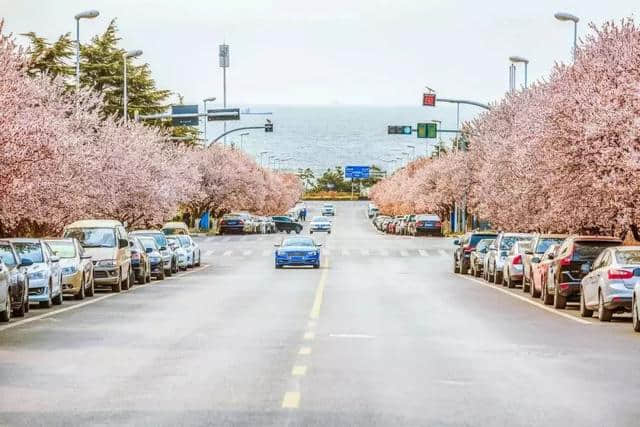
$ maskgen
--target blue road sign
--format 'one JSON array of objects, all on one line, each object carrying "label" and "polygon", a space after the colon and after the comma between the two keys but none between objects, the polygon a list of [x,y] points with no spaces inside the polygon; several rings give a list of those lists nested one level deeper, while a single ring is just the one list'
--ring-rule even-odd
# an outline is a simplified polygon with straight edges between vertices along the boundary
[{"label": "blue road sign", "polygon": [[345,166],[345,177],[348,178],[364,179],[368,179],[370,175],[370,166]]},{"label": "blue road sign", "polygon": [[[172,114],[198,114],[198,105],[171,105]],[[199,123],[199,118],[196,116],[192,117],[176,117],[172,118],[172,124],[175,126],[181,125],[186,126],[197,126]]]}]

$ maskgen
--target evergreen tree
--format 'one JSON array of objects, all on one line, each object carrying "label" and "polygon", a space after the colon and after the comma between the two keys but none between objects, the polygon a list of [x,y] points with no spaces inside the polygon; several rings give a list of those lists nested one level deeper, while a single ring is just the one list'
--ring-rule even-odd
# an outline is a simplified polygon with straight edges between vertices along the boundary
[{"label": "evergreen tree", "polygon": [[69,77],[75,74],[75,68],[71,61],[74,56],[75,49],[74,48],[75,43],[71,39],[69,33],[60,36],[57,41],[51,43],[47,42],[45,38],[38,36],[33,32],[22,34],[28,38],[31,45],[29,53],[28,70],[29,75],[34,76],[47,73],[53,78],[58,76]]}]

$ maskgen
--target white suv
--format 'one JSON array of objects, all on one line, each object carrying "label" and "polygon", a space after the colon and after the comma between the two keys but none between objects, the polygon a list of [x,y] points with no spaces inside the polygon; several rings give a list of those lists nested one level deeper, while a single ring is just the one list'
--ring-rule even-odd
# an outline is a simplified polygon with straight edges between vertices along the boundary
[{"label": "white suv", "polygon": [[321,211],[321,212],[323,216],[328,215],[335,216],[335,208],[333,204],[323,204]]}]

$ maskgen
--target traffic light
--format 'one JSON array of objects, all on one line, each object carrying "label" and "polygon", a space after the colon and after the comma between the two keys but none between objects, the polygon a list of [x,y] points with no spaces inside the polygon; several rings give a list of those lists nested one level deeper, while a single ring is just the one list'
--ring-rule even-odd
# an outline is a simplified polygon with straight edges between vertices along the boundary
[{"label": "traffic light", "polygon": [[269,122],[265,124],[265,132],[273,132],[273,124],[270,122]]},{"label": "traffic light", "polygon": [[388,126],[388,134],[396,134],[407,135],[411,135],[412,131],[412,129],[410,125],[401,125],[399,126]]},{"label": "traffic light", "polygon": [[433,139],[437,138],[437,123],[417,123],[417,138],[429,138]]},{"label": "traffic light", "polygon": [[436,100],[436,94],[434,93],[423,93],[423,106],[435,106]]}]

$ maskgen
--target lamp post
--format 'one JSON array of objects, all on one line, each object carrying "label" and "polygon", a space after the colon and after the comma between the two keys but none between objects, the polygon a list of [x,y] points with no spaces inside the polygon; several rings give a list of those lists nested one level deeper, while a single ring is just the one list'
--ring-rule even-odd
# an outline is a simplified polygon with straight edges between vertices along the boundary
[{"label": "lamp post", "polygon": [[[442,135],[439,136],[438,149],[438,157],[440,157],[440,153],[442,149]],[[440,128],[441,128],[442,121],[441,120],[437,120],[433,119],[435,120],[431,120],[431,122],[436,123],[439,129]],[[428,148],[428,144],[426,141],[425,146],[425,155],[427,155]]]},{"label": "lamp post", "polygon": [[78,91],[80,86],[80,78],[79,74],[80,66],[79,62],[80,48],[80,42],[79,23],[80,19],[91,19],[96,18],[100,13],[96,10],[89,10],[80,13],[74,16],[74,18],[76,21],[76,91]]},{"label": "lamp post", "polygon": [[413,145],[407,144],[406,146],[407,148],[411,148],[412,149],[412,153],[411,157],[412,161],[415,157],[415,146]]},{"label": "lamp post", "polygon": [[[207,114],[207,102],[212,102],[216,100],[216,97],[210,97],[203,100],[204,106],[204,113]],[[204,133],[205,145],[206,147],[207,139],[207,132],[208,116],[205,117],[204,128]]]},{"label": "lamp post", "polygon": [[133,58],[141,56],[144,52],[141,50],[131,50],[124,53],[123,56],[123,70],[124,68],[123,77],[124,75],[123,82],[123,102],[124,118],[125,122],[128,121],[128,104],[127,81],[127,61],[129,58]]},{"label": "lamp post", "polygon": [[240,142],[240,150],[243,150],[243,147],[244,137],[249,135],[249,133],[247,132],[240,134],[241,141]]},{"label": "lamp post", "polygon": [[271,152],[269,151],[263,151],[259,153],[260,159],[260,165],[262,168],[263,164],[263,155]]},{"label": "lamp post", "polygon": [[512,63],[524,63],[524,87],[527,88],[528,84],[528,66],[529,60],[525,58],[518,56],[510,56],[509,59]]},{"label": "lamp post", "polygon": [[559,12],[553,15],[557,20],[565,22],[568,21],[572,21],[574,24],[574,38],[573,57],[574,63],[576,58],[577,44],[577,25],[579,21],[579,17],[569,13]]}]

